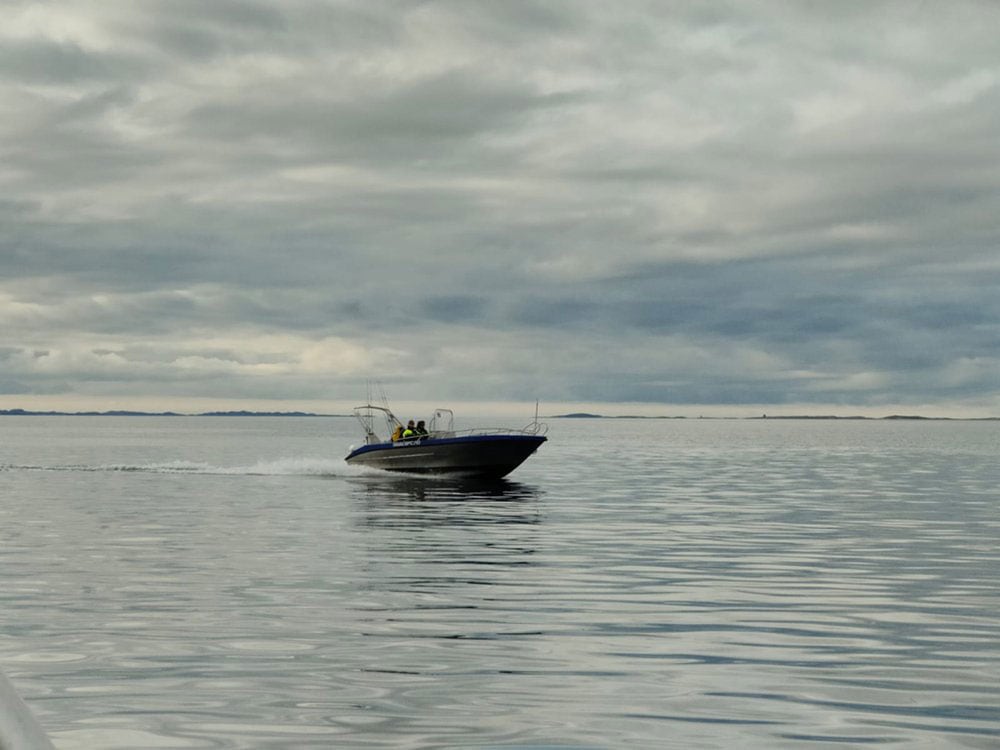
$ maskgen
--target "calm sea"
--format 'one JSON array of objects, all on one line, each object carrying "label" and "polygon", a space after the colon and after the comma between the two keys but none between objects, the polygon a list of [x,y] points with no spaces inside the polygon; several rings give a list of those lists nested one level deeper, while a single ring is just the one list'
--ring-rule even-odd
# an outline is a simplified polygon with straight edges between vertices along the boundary
[{"label": "calm sea", "polygon": [[629,748],[1000,747],[1000,422],[897,422],[685,420],[554,420],[542,449],[505,482],[486,486],[349,471],[341,459],[359,432],[347,418],[218,418],[0,417],[0,665],[60,750],[106,748]]}]

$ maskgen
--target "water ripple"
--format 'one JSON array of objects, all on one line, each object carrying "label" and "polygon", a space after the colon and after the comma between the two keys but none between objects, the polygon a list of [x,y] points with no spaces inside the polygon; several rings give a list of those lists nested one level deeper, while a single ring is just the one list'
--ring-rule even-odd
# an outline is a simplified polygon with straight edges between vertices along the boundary
[{"label": "water ripple", "polygon": [[554,425],[549,443],[509,481],[487,484],[340,472],[338,459],[286,459],[297,437],[236,425],[200,438],[184,425],[143,434],[141,420],[128,422],[129,438],[107,433],[88,454],[56,460],[51,432],[16,441],[2,460],[5,503],[0,508],[0,662],[61,748],[396,748],[817,747],[836,744],[927,748],[1000,746],[1000,528],[995,426],[976,424],[817,424],[741,422],[603,422],[600,434],[584,423]]}]

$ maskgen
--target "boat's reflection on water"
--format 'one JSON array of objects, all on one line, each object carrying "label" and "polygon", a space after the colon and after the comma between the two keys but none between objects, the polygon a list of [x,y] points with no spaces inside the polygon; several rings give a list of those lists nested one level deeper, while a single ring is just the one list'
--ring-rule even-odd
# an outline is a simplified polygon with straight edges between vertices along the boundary
[{"label": "boat's reflection on water", "polygon": [[423,477],[385,474],[360,477],[352,480],[354,498],[364,510],[367,523],[374,526],[465,525],[527,523],[531,524],[540,522],[538,501],[543,494],[537,487],[505,479],[483,479],[452,477]]},{"label": "boat's reflection on water", "polygon": [[[483,481],[399,476],[366,476],[352,481],[352,517],[359,533],[355,537],[353,580],[360,592],[354,612],[360,632],[384,648],[385,641],[398,642],[407,673],[419,674],[419,665],[430,658],[435,671],[441,668],[437,656],[427,657],[428,651],[443,655],[433,644],[453,644],[453,639],[494,638],[504,630],[504,615],[497,619],[502,596],[514,596],[517,601],[509,606],[518,613],[523,605],[518,595],[531,576],[544,532],[541,492],[533,486],[505,480]],[[417,638],[421,639],[417,651],[412,651]]]}]

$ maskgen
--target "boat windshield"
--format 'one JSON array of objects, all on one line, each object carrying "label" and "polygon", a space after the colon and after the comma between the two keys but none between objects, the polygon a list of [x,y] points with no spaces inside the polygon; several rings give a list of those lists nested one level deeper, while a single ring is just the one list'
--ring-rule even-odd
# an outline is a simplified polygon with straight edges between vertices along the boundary
[{"label": "boat windshield", "polygon": [[444,408],[436,408],[430,421],[429,430],[432,433],[449,433],[453,431],[454,415],[452,410]]},{"label": "boat windshield", "polygon": [[[388,408],[369,404],[362,406],[354,407],[354,415],[362,425],[365,431],[366,439],[366,444],[371,444],[387,442],[390,436],[401,423]],[[386,438],[380,436],[379,431],[384,424]]]}]

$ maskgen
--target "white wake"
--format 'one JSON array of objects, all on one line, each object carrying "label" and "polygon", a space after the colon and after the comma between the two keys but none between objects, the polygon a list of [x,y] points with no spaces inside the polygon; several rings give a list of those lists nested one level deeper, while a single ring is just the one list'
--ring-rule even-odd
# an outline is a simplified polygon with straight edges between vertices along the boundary
[{"label": "white wake", "polygon": [[174,461],[142,464],[110,464],[94,465],[76,464],[54,465],[0,465],[0,471],[54,471],[77,472],[106,472],[202,475],[257,476],[285,476],[352,477],[382,475],[380,471],[346,464],[342,459],[319,457],[285,457],[272,460],[263,460],[247,465],[224,466],[209,463],[178,460]]}]

